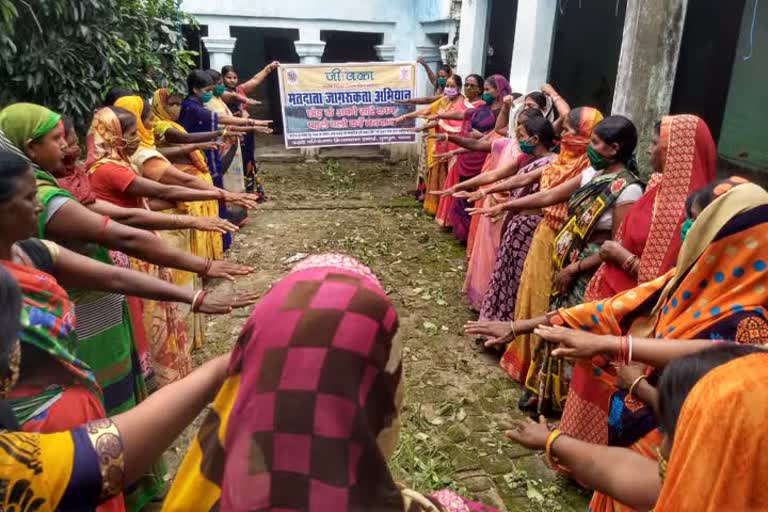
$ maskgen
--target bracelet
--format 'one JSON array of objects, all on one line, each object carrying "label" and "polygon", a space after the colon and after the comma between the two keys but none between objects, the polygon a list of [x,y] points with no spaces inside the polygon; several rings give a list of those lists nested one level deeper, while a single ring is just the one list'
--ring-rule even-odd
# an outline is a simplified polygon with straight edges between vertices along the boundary
[{"label": "bracelet", "polygon": [[558,438],[564,434],[560,429],[554,428],[550,433],[547,438],[545,445],[545,449],[546,459],[550,467],[555,470],[558,470],[567,472],[567,470],[557,463],[552,456],[551,449],[552,445]]},{"label": "bracelet", "polygon": [[486,189],[480,189],[481,197],[486,197],[487,195],[487,193]]},{"label": "bracelet", "polygon": [[637,378],[634,381],[631,385],[628,391],[628,395],[626,396],[632,397],[634,396],[634,392],[636,387],[641,381],[646,379],[646,375],[642,375]]},{"label": "bracelet", "polygon": [[204,269],[200,272],[198,274],[199,277],[207,277],[208,273],[212,267],[213,261],[211,258],[206,258],[206,261]]},{"label": "bracelet", "polygon": [[516,335],[514,321],[510,321],[510,328],[512,332],[513,340],[516,339]]},{"label": "bracelet", "polygon": [[199,312],[200,307],[207,293],[205,290],[201,289],[196,292],[193,298],[191,311],[194,313]]},{"label": "bracelet", "polygon": [[103,240],[107,226],[110,220],[110,217],[105,215],[103,217],[101,226],[97,236],[97,240],[101,242]]},{"label": "bracelet", "polygon": [[552,98],[553,103],[557,101],[562,99],[562,97],[558,95],[557,95]]},{"label": "bracelet", "polygon": [[446,142],[450,141],[449,140],[449,135],[445,133],[443,134],[444,138],[443,141]]},{"label": "bracelet", "polygon": [[631,364],[632,360],[633,350],[633,338],[631,334],[627,336],[628,340],[628,346],[627,363],[625,364]]},{"label": "bracelet", "polygon": [[228,133],[228,132],[226,127],[222,129],[221,137],[226,137]]},{"label": "bracelet", "polygon": [[626,344],[627,338],[624,336],[619,336],[619,345],[616,357],[617,362],[622,363],[625,361],[626,351]]}]

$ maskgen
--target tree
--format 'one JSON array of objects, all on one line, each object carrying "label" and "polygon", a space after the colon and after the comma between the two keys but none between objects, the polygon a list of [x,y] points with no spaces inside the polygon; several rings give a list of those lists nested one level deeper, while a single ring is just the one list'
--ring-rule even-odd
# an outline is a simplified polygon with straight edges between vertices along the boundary
[{"label": "tree", "polygon": [[81,125],[89,121],[94,108],[101,103],[104,94],[111,87],[120,86],[136,89],[146,96],[164,85],[183,91],[186,75],[194,65],[194,52],[186,51],[180,31],[181,24],[192,22],[179,9],[180,0],[0,0],[0,106],[19,101],[35,102],[74,117]]}]

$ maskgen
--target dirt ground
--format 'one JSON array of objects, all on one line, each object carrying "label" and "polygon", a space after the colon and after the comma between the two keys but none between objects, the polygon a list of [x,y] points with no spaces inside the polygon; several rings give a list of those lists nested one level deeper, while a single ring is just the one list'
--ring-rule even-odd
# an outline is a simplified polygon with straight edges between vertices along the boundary
[{"label": "dirt ground", "polygon": [[[406,396],[400,445],[391,464],[395,477],[421,492],[450,487],[506,511],[566,511],[585,510],[588,495],[547,469],[541,457],[505,439],[503,428],[520,415],[515,407],[521,391],[498,366],[496,359],[475,346],[472,340],[462,336],[462,324],[473,316],[461,293],[465,267],[465,249],[423,212],[408,191],[413,188],[413,171],[408,166],[346,160],[301,164],[262,164],[261,171],[270,201],[252,216],[251,222],[236,237],[231,259],[257,267],[255,273],[232,284],[217,282],[218,289],[264,291],[292,266],[286,260],[297,255],[333,251],[351,254],[369,265],[380,278],[401,316],[399,336],[403,337]],[[249,311],[240,311],[229,317],[209,318],[207,342],[195,356],[198,363],[231,348]],[[174,469],[195,429],[194,425],[167,455],[169,466]]]}]

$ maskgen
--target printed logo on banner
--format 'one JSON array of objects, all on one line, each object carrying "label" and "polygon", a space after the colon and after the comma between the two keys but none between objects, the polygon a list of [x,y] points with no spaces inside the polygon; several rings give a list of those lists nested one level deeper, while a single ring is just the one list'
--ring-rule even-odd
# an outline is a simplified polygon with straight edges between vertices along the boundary
[{"label": "printed logo on banner", "polygon": [[400,67],[400,81],[410,81],[411,79],[411,66],[404,66]]},{"label": "printed logo on banner", "polygon": [[286,73],[287,82],[293,85],[299,82],[299,76],[297,70],[293,69],[289,69]]}]

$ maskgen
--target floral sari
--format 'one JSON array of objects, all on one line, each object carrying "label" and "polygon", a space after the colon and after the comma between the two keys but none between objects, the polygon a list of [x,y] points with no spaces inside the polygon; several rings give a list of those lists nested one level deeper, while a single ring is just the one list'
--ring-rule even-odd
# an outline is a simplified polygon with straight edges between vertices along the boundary
[{"label": "floral sari", "polygon": [[[565,325],[599,334],[624,335],[676,339],[710,339],[714,342],[729,341],[740,343],[765,344],[768,339],[768,320],[764,306],[768,300],[768,289],[765,284],[768,261],[765,257],[765,233],[768,228],[768,193],[756,185],[733,179],[722,194],[704,209],[693,224],[679,252],[676,267],[660,277],[607,299],[558,310],[549,320],[555,325]],[[614,389],[609,404],[609,442],[626,446],[650,458],[656,458],[655,451],[661,441],[661,434],[656,430],[653,412],[648,410],[644,421],[624,422],[628,418],[636,419],[647,406]],[[599,492],[594,494],[590,507],[591,512],[627,511],[631,509]]]},{"label": "floral sari", "polygon": [[[685,216],[685,202],[688,195],[714,178],[715,160],[715,146],[706,123],[694,115],[664,116],[661,123],[660,144],[662,173],[654,174],[643,197],[632,206],[625,216],[615,238],[632,253],[640,257],[640,267],[637,279],[609,261],[603,263],[588,285],[584,297],[585,302],[607,298],[665,274],[674,265],[680,246],[680,227]],[[570,435],[591,443],[608,444],[608,407],[611,391],[615,385],[615,370],[600,357],[592,361],[579,361],[575,363],[560,428]]]}]

